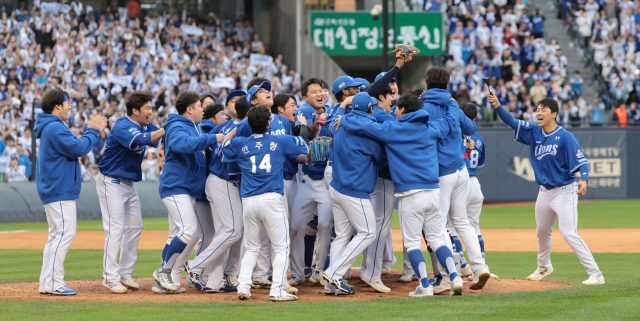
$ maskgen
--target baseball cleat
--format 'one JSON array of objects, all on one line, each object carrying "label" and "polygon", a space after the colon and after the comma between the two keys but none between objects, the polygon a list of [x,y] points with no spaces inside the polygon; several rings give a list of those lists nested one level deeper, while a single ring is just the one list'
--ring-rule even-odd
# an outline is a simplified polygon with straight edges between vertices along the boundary
[{"label": "baseball cleat", "polygon": [[305,280],[305,281],[309,281],[309,280],[313,273],[313,269],[306,267],[304,268]]},{"label": "baseball cleat", "polygon": [[268,289],[271,287],[272,283],[272,282],[267,279],[268,280],[262,281],[253,281],[252,285],[251,283],[251,288],[256,289]]},{"label": "baseball cleat", "polygon": [[156,281],[165,289],[171,291],[177,291],[179,287],[175,285],[171,277],[171,268],[164,268],[160,267],[155,271],[153,272],[153,276]]},{"label": "baseball cleat", "polygon": [[233,275],[225,275],[225,278],[226,284],[234,286],[236,286],[236,288],[239,284],[237,276]]},{"label": "baseball cleat", "polygon": [[362,279],[366,284],[370,286],[377,291],[383,293],[390,293],[391,291],[391,289],[386,286],[381,282],[383,281],[373,281],[373,282],[366,279]]},{"label": "baseball cleat", "polygon": [[152,292],[158,294],[177,294],[181,293],[186,292],[186,288],[180,287],[179,286],[178,290],[174,291],[167,290],[161,286],[159,282],[156,281],[153,286],[152,288]]},{"label": "baseball cleat", "polygon": [[121,278],[120,283],[127,288],[133,290],[139,290],[140,288],[139,284],[138,284],[129,276],[121,276]]},{"label": "baseball cleat", "polygon": [[467,265],[463,268],[461,268],[461,272],[460,275],[462,277],[469,277],[473,275],[473,272],[471,268],[470,264],[465,264]]},{"label": "baseball cleat", "polygon": [[114,293],[121,294],[126,293],[128,289],[119,282],[108,282],[104,279],[103,278],[102,285],[107,288]]},{"label": "baseball cleat", "polygon": [[195,288],[195,285],[194,284],[188,276],[186,279],[186,283],[187,287],[191,288]]},{"label": "baseball cleat", "polygon": [[237,291],[237,287],[236,286],[232,286],[225,283],[223,286],[217,289],[212,288],[208,287],[205,287],[205,291],[208,293],[222,293],[235,292]]},{"label": "baseball cleat", "polygon": [[344,295],[349,295],[346,293],[342,292],[338,290],[330,283],[326,283],[325,287],[324,288],[324,294],[327,295],[337,295],[335,296]]},{"label": "baseball cleat", "polygon": [[291,294],[287,293],[283,293],[283,295],[281,296],[270,296],[270,300],[273,302],[277,302],[290,301],[298,300],[298,296]]},{"label": "baseball cleat", "polygon": [[491,274],[487,265],[484,265],[484,266],[480,268],[473,273],[473,280],[470,285],[470,289],[475,290],[479,290],[483,288],[488,280],[490,279],[491,275]]},{"label": "baseball cleat", "polygon": [[433,286],[430,285],[426,288],[423,287],[422,284],[419,284],[416,289],[408,294],[409,297],[418,297],[433,296],[434,294],[434,290]]},{"label": "baseball cleat", "polygon": [[185,262],[184,266],[186,271],[188,274],[188,280],[189,278],[195,287],[195,288],[201,291],[205,291],[206,283],[203,282],[202,275],[189,268],[188,263],[189,262]]},{"label": "baseball cleat", "polygon": [[551,266],[545,270],[541,270],[540,268],[537,268],[535,272],[529,276],[528,275],[527,280],[535,281],[539,281],[543,279],[545,277],[549,275],[553,272],[553,267]]},{"label": "baseball cleat", "polygon": [[246,291],[248,292],[238,292],[238,298],[241,300],[245,300],[253,298],[252,297],[252,293],[251,295],[250,291]]},{"label": "baseball cleat", "polygon": [[452,282],[451,280],[451,288],[450,295],[462,295],[463,289],[463,282],[461,278],[462,277],[456,276]]},{"label": "baseball cleat", "polygon": [[450,281],[448,276],[444,276],[440,281],[436,280],[436,283],[433,284],[434,290],[434,294],[441,294],[451,290],[451,286]]},{"label": "baseball cleat", "polygon": [[52,292],[48,292],[44,291],[46,292],[38,292],[42,295],[52,295]]},{"label": "baseball cleat", "polygon": [[69,288],[65,285],[58,288],[53,292],[51,293],[52,295],[67,296],[76,295],[77,293],[78,292]]},{"label": "baseball cleat", "polygon": [[582,284],[587,285],[598,285],[605,284],[605,281],[603,275],[596,277],[589,277],[589,279],[582,282]]},{"label": "baseball cleat", "polygon": [[383,265],[382,267],[381,274],[389,274],[391,271],[391,266],[387,266]]},{"label": "baseball cleat", "polygon": [[403,273],[403,274],[399,279],[400,282],[405,282],[405,283],[413,281],[418,279],[417,276],[413,270],[406,271],[406,269]]},{"label": "baseball cleat", "polygon": [[291,284],[285,281],[283,284],[284,288],[284,289],[287,293],[292,294],[298,293],[298,289],[290,285]]},{"label": "baseball cleat", "polygon": [[325,285],[325,280],[323,277],[323,271],[319,269],[315,269],[313,273],[309,279],[310,282],[316,284]]},{"label": "baseball cleat", "polygon": [[322,273],[324,280],[332,285],[339,291],[343,292],[347,294],[354,294],[355,290],[345,282],[343,278],[336,279],[332,279],[327,276],[326,274]]},{"label": "baseball cleat", "polygon": [[289,285],[294,286],[302,284],[304,281],[299,279],[296,277],[292,277],[292,278],[288,280]]}]

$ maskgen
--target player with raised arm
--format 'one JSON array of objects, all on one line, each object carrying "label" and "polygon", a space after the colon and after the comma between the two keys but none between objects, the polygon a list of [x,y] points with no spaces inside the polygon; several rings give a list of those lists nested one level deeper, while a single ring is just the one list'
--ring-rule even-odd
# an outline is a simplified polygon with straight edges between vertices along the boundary
[{"label": "player with raised arm", "polygon": [[[470,288],[474,290],[482,289],[490,277],[490,272],[481,253],[478,238],[467,217],[466,209],[467,189],[469,177],[460,149],[463,143],[462,136],[475,134],[476,126],[471,120],[467,118],[461,110],[456,108],[458,125],[453,128],[448,136],[437,142],[437,147],[439,166],[439,183],[441,195],[441,211],[446,214],[461,237],[466,247],[473,275]],[[423,108],[429,114],[430,122],[444,117],[451,96],[447,90],[450,79],[450,75],[446,69],[439,67],[432,67],[425,72],[426,91],[422,94]],[[437,275],[434,285],[434,293],[440,293],[449,290],[450,286],[447,279]],[[451,250],[451,239],[447,236],[444,241]],[[442,227],[446,234],[447,220],[443,220]],[[434,273],[443,272],[440,267],[434,267]],[[436,261],[432,253],[432,263]]]},{"label": "player with raised arm", "polygon": [[164,147],[165,153],[165,167],[160,177],[160,184],[159,189],[162,200],[168,210],[169,220],[173,220],[173,226],[178,232],[171,232],[163,253],[162,266],[152,273],[157,283],[153,286],[159,290],[177,291],[178,287],[174,282],[171,276],[172,269],[177,259],[184,250],[191,251],[187,246],[195,235],[197,226],[194,208],[195,199],[202,196],[204,191],[206,170],[205,150],[214,146],[218,142],[222,142],[225,136],[221,134],[204,134],[199,125],[203,117],[203,110],[197,93],[190,91],[179,93],[175,103],[178,114],[170,114],[165,125]]},{"label": "player with raised arm", "polygon": [[[331,246],[331,263],[328,269],[322,275],[327,283],[324,288],[325,293],[346,294],[355,294],[354,289],[345,282],[343,278],[357,257],[374,241],[376,234],[376,219],[369,195],[375,188],[379,169],[386,163],[383,148],[378,142],[343,131],[336,131],[334,149],[334,176],[331,182],[329,193],[334,215],[336,237]],[[366,93],[358,93],[351,100],[353,110],[350,114],[356,123],[365,123],[377,120],[372,116],[373,110],[372,97]],[[352,239],[353,229],[357,233]]]},{"label": "player with raised arm", "polygon": [[[538,242],[538,267],[534,273],[528,276],[528,280],[538,281],[553,272],[550,257],[550,253],[552,242],[551,236],[554,225],[558,221],[560,232],[585,267],[590,277],[582,283],[586,285],[596,285],[605,283],[604,277],[587,246],[577,233],[578,215],[577,210],[578,196],[584,196],[587,190],[589,171],[588,162],[574,135],[555,123],[558,112],[558,105],[556,101],[550,98],[544,98],[537,103],[537,125],[516,119],[502,107],[497,97],[490,90],[487,96],[490,104],[495,107],[498,115],[508,126],[515,130],[514,140],[530,146],[531,160],[536,180],[540,187],[535,209],[536,227]],[[579,171],[583,180],[576,183],[575,173]]]},{"label": "player with raised arm", "polygon": [[437,169],[438,159],[436,148],[437,142],[447,137],[457,127],[459,111],[455,99],[444,105],[446,116],[435,121],[429,121],[429,115],[422,107],[419,98],[413,95],[403,95],[399,101],[396,112],[397,122],[388,121],[381,124],[371,121],[359,121],[350,114],[335,121],[345,130],[353,134],[363,136],[384,144],[392,179],[396,189],[395,196],[399,198],[399,214],[404,246],[407,250],[409,260],[420,282],[415,291],[408,293],[413,297],[431,296],[434,292],[427,275],[425,261],[421,251],[421,237],[423,233],[431,250],[446,270],[453,285],[449,294],[461,296],[463,289],[463,282],[456,271],[451,250],[446,246],[444,226],[442,222],[447,214],[440,211],[440,189]]},{"label": "player with raised arm", "polygon": [[296,300],[298,296],[286,293],[284,283],[287,282],[287,264],[289,252],[289,226],[283,199],[284,190],[283,179],[283,169],[286,159],[293,159],[302,154],[307,154],[308,150],[306,143],[301,138],[285,135],[275,136],[267,134],[273,116],[267,106],[255,106],[249,112],[248,121],[253,133],[250,137],[238,137],[225,142],[223,151],[225,163],[235,162],[242,172],[241,191],[243,211],[245,253],[242,260],[239,278],[238,295],[240,299],[247,299],[252,297],[250,291],[252,283],[252,275],[261,246],[261,231],[266,230],[274,250],[273,265],[273,278],[269,296],[272,301],[287,301]]},{"label": "player with raised arm", "polygon": [[43,294],[64,295],[74,295],[78,292],[67,287],[64,281],[64,261],[69,248],[75,237],[77,220],[76,203],[81,191],[80,168],[78,158],[89,153],[97,141],[99,134],[107,125],[107,119],[98,115],[88,122],[86,131],[80,138],[76,138],[66,125],[71,107],[67,93],[59,88],[54,88],[44,95],[42,101],[42,109],[44,113],[39,113],[34,128],[36,136],[40,141],[36,166],[36,182],[38,194],[44,207],[49,228],[49,235],[43,253],[43,263],[39,283],[39,292]]},{"label": "player with raised arm", "polygon": [[[152,115],[153,109],[150,101],[155,97],[150,91],[135,91],[128,96],[126,100],[127,113],[116,121],[107,139],[104,152],[104,156],[99,165],[99,173],[96,180],[96,189],[99,198],[105,236],[105,242],[103,264],[103,285],[115,293],[127,293],[127,288],[138,291],[139,285],[130,277],[136,264],[138,244],[143,226],[140,200],[134,183],[142,180],[141,163],[145,154],[146,146],[158,147],[166,130],[157,128],[149,119]],[[120,259],[118,264],[118,252],[120,252]]]}]

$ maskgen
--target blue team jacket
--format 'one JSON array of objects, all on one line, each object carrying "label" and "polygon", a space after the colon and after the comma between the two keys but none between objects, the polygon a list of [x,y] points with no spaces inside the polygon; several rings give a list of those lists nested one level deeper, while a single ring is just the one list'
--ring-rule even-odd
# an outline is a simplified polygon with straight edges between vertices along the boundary
[{"label": "blue team jacket", "polygon": [[[453,102],[445,117],[436,121],[430,121],[428,113],[423,109],[404,115],[396,122],[386,122],[379,124],[374,121],[358,122],[352,117],[343,116],[340,122],[345,131],[364,136],[383,143],[385,148],[393,182],[399,192],[416,189],[438,189],[439,178],[436,170],[438,163],[438,154],[435,147],[438,141],[449,135],[456,126],[458,113],[457,103]],[[455,152],[460,152],[458,147]]]},{"label": "blue team jacket", "polygon": [[[369,139],[339,128],[335,135],[333,170],[333,179],[330,185],[337,191],[345,195],[358,198],[369,198],[369,194],[374,191],[378,175],[378,168],[387,163],[384,156],[384,150],[378,142]],[[343,119],[348,118],[352,120],[353,126],[365,126],[369,123],[376,122],[376,119],[372,116],[359,110],[354,110],[349,114],[341,118]]]},{"label": "blue team jacket", "polygon": [[81,189],[81,173],[78,158],[89,153],[91,149],[98,139],[99,130],[89,128],[82,137],[78,138],[71,132],[62,119],[55,115],[39,113],[34,129],[36,137],[40,139],[40,146],[36,166],[36,176],[37,190],[43,205],[58,201],[78,199]]},{"label": "blue team jacket", "polygon": [[203,133],[202,128],[187,118],[177,114],[170,114],[164,127],[166,132],[164,138],[165,162],[165,166],[160,178],[160,183],[159,190],[161,198],[163,198],[174,195],[187,194],[195,198],[201,198],[203,194],[206,178],[206,161],[205,150],[216,145],[217,141],[216,136]]},{"label": "blue team jacket", "polygon": [[[372,116],[375,118],[378,123],[382,123],[386,121],[390,121],[394,122],[396,121],[396,117],[390,113],[385,111],[384,109],[374,104],[374,108]],[[388,164],[383,167],[379,169],[378,175],[380,178],[391,180],[391,175],[390,170]]]},{"label": "blue team jacket", "polygon": [[[440,177],[454,173],[463,163],[463,156],[460,152],[460,147],[462,144],[462,134],[469,136],[473,135],[476,131],[476,125],[457,108],[456,114],[457,124],[449,135],[437,143],[437,152],[439,163],[439,175]],[[423,108],[428,114],[431,121],[437,120],[445,117],[447,111],[446,107],[449,106],[451,96],[448,91],[441,89],[429,89],[423,93],[421,99],[423,102]]]}]

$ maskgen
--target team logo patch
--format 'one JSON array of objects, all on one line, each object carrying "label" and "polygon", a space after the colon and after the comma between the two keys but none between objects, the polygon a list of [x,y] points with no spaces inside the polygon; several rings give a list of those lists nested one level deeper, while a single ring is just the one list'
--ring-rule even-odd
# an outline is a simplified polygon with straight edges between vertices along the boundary
[{"label": "team logo patch", "polygon": [[110,182],[116,184],[120,184],[120,181],[116,179],[114,179]]},{"label": "team logo patch", "polygon": [[579,158],[584,158],[585,156],[582,150],[581,149],[577,149],[576,154],[576,158],[581,159]]}]

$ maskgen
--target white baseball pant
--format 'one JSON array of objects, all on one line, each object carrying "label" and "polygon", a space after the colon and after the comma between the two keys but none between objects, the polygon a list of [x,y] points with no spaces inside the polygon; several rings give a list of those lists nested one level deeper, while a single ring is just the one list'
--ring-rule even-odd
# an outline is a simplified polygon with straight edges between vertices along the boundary
[{"label": "white baseball pant", "polygon": [[284,292],[284,285],[287,275],[287,259],[289,255],[289,228],[282,195],[277,193],[267,193],[248,197],[242,199],[243,205],[244,237],[245,252],[241,264],[240,272],[238,280],[239,284],[238,288],[238,292],[247,293],[250,289],[252,282],[252,273],[256,264],[257,256],[260,250],[261,243],[260,232],[264,227],[268,234],[274,249],[272,287],[271,285],[270,296],[282,297]]},{"label": "white baseball pant", "polygon": [[381,281],[381,275],[383,262],[384,250],[386,246],[387,237],[390,233],[391,221],[394,207],[395,193],[396,189],[391,180],[384,179],[379,177],[374,190],[370,195],[370,201],[374,211],[376,227],[376,236],[371,245],[367,248],[363,254],[363,260],[365,260],[363,264],[366,268],[363,273],[363,278],[367,279],[371,282]]},{"label": "white baseball pant", "polygon": [[39,281],[39,292],[43,293],[48,292],[52,292],[60,287],[65,286],[64,277],[64,261],[68,250],[75,237],[76,233],[77,214],[76,209],[76,200],[66,200],[49,203],[44,205],[47,220],[49,228],[49,235],[43,253],[43,264]]},{"label": "white baseball pant", "polygon": [[330,185],[332,180],[332,172],[333,174],[332,166],[332,162],[328,162],[327,166],[325,168],[324,176],[324,180],[326,185],[327,191],[330,189]]},{"label": "white baseball pant", "polygon": [[589,276],[601,276],[601,272],[590,251],[584,242],[577,233],[578,217],[577,205],[578,203],[578,197],[577,192],[579,188],[575,182],[567,185],[550,190],[541,186],[537,199],[535,209],[535,215],[537,226],[536,230],[538,239],[538,266],[541,270],[551,267],[550,253],[552,242],[551,234],[556,221],[558,220],[560,233],[576,254],[581,262],[585,267]]},{"label": "white baseball pant", "polygon": [[252,274],[252,279],[256,282],[263,283],[267,281],[271,268],[271,261],[270,257],[272,250],[271,241],[270,243],[269,235],[264,226],[260,232],[260,238],[261,244],[260,248],[259,253],[256,260],[256,265]]},{"label": "white baseball pant", "polygon": [[[194,198],[187,194],[182,194],[178,195],[174,195],[163,198],[162,201],[168,211],[169,225],[170,229],[167,244],[170,244],[173,238],[177,237],[184,243],[188,245],[197,237],[196,235],[198,226],[194,207],[196,202]],[[172,268],[176,268],[181,269],[183,264],[178,264],[178,259],[182,254],[176,258]],[[190,253],[195,244],[194,242],[192,248],[186,247],[182,253],[186,252]]]},{"label": "white baseball pant", "polygon": [[469,222],[474,229],[477,235],[481,235],[481,231],[480,229],[479,222],[481,214],[484,197],[481,188],[481,186],[476,176],[470,177],[468,186],[467,209],[467,214]]},{"label": "white baseball pant", "polygon": [[[418,190],[405,196],[398,195],[399,199],[399,205],[398,210],[404,246],[407,252],[415,250],[421,250],[421,241],[423,232],[429,245],[434,252],[439,248],[446,245],[445,240],[445,232],[443,223],[446,219],[445,215],[441,213],[439,205],[441,189],[430,189],[428,190]],[[404,260],[408,263],[408,258]]]},{"label": "white baseball pant", "polygon": [[213,206],[215,206],[215,210],[211,209],[214,216],[214,226],[221,225],[221,230],[216,229],[216,234],[208,247],[192,260],[188,262],[189,267],[196,273],[203,273],[204,269],[215,262],[221,266],[224,266],[224,257],[228,249],[237,244],[242,240],[242,203],[240,197],[238,183],[227,181],[218,177],[214,174],[210,174],[207,179],[205,189],[207,197]]},{"label": "white baseball pant", "polygon": [[[119,282],[122,277],[130,277],[135,267],[139,240],[143,227],[140,201],[134,182],[129,180],[108,177],[99,172],[96,181],[96,189],[100,203],[105,239],[103,262],[103,278],[108,282]],[[120,259],[118,265],[118,252],[120,252]]]},{"label": "white baseball pant", "polygon": [[180,278],[181,274],[184,269],[184,264],[188,259],[192,251],[196,246],[195,253],[196,256],[210,243],[213,238],[215,233],[210,204],[207,202],[198,202],[196,201],[194,205],[194,211],[196,216],[197,230],[197,236],[192,238],[191,242],[187,246],[185,250],[178,257],[172,269],[172,278],[175,285],[180,285]]},{"label": "white baseball pant", "polygon": [[[341,193],[330,186],[329,195],[333,209],[334,217],[334,225],[336,237],[331,245],[331,253],[330,266],[324,273],[332,279],[341,279],[349,270],[351,266],[357,258],[366,248],[370,246],[375,239],[376,235],[376,229],[375,224],[376,220],[373,208],[369,199],[364,199],[348,196]],[[352,238],[354,228],[358,233]]]},{"label": "white baseball pant", "polygon": [[317,253],[317,261],[316,265],[317,269],[322,269],[328,253],[331,242],[331,228],[333,225],[333,217],[331,201],[329,199],[329,194],[326,188],[325,180],[312,180],[308,175],[304,175],[301,183],[298,188],[292,211],[291,220],[291,276],[301,280],[305,279],[304,268],[304,242],[305,228],[307,224],[311,219],[316,209],[318,214]]},{"label": "white baseball pant", "polygon": [[[469,222],[466,211],[467,201],[467,187],[469,179],[469,175],[467,170],[464,168],[451,174],[440,177],[440,209],[442,213],[448,213],[448,216],[461,239],[464,243],[472,270],[475,271],[484,266],[485,262],[482,256],[479,241],[474,229]],[[451,241],[449,237],[445,237],[445,244],[452,250]],[[446,233],[446,229],[447,219],[442,222],[443,233]],[[444,269],[440,269],[441,273],[444,274]]]},{"label": "white baseball pant", "polygon": [[[392,233],[391,228],[390,228],[387,234],[383,255],[383,259],[382,263],[383,267],[390,266],[388,267],[393,267],[397,262],[397,260],[394,253],[393,246]],[[392,214],[393,212],[393,204],[392,206]],[[395,200],[395,195],[394,198]]]}]

